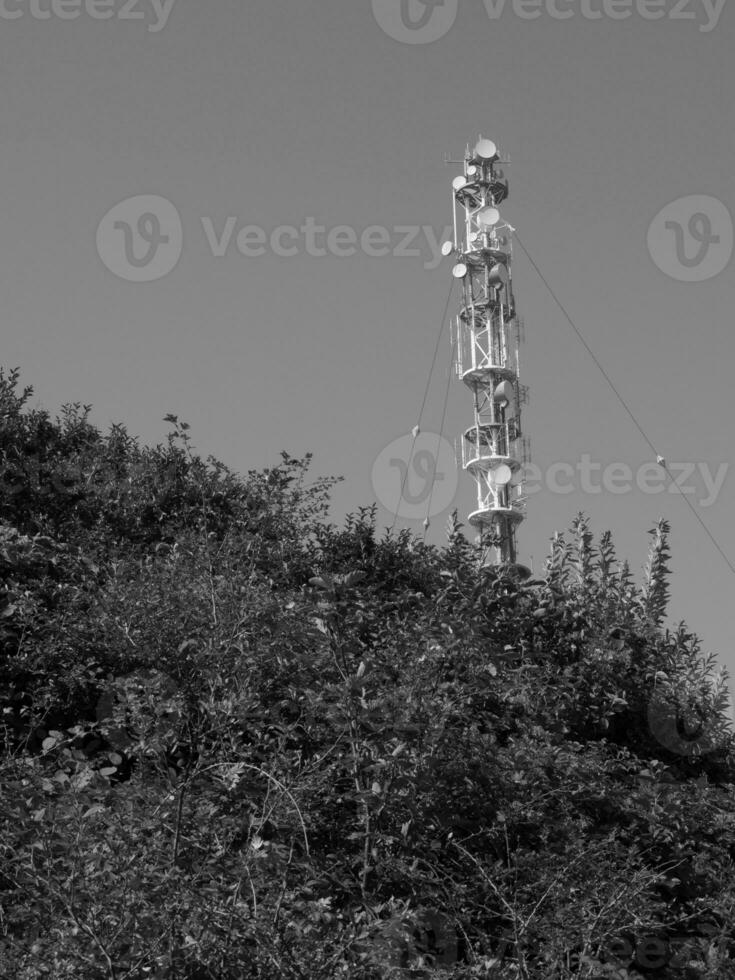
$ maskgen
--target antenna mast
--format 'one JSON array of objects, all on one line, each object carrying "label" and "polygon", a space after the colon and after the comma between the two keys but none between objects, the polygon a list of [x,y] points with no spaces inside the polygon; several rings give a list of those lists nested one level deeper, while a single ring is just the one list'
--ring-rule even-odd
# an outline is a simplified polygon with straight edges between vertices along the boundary
[{"label": "antenna mast", "polygon": [[528,402],[528,390],[519,382],[519,350],[524,326],[517,316],[512,285],[512,227],[502,220],[498,207],[508,196],[509,190],[495,143],[481,137],[472,151],[468,146],[464,161],[464,174],[453,180],[454,252],[456,260],[452,275],[462,283],[462,297],[456,323],[456,373],[473,394],[474,422],[462,435],[462,466],[476,482],[477,506],[467,519],[477,529],[483,565],[503,566],[526,578],[531,571],[517,562],[516,532],[526,513],[521,467],[528,461],[528,443],[521,433],[521,405]]}]

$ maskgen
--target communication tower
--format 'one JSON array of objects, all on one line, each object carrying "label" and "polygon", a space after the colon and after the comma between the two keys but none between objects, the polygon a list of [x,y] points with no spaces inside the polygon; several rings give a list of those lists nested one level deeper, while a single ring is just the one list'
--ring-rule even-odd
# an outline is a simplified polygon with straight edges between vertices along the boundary
[{"label": "communication tower", "polygon": [[501,218],[499,207],[508,196],[509,187],[495,143],[481,137],[472,151],[468,146],[464,161],[464,173],[453,180],[454,242],[444,243],[445,254],[455,254],[453,273],[463,289],[455,325],[456,374],[472,392],[474,420],[461,436],[461,463],[476,483],[477,505],[467,519],[477,530],[484,564],[505,566],[525,577],[531,572],[517,562],[516,530],[526,514],[522,467],[528,460],[528,443],[522,433],[521,408],[528,400],[528,389],[519,383],[519,352],[524,326],[517,316],[512,283],[512,237],[514,229]]}]

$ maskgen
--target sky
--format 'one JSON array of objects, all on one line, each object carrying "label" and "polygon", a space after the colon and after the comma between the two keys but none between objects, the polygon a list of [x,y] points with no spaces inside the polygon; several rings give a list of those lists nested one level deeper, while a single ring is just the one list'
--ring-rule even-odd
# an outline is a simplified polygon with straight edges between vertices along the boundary
[{"label": "sky", "polygon": [[[442,318],[453,262],[437,255],[451,212],[451,183],[467,143],[488,136],[509,159],[510,197],[501,209],[655,448],[692,493],[687,496],[732,564],[735,560],[732,369],[735,361],[732,246],[735,10],[715,0],[510,0],[260,0],[4,0],[0,4],[2,206],[0,265],[3,317],[1,362],[35,387],[35,403],[54,413],[66,402],[91,403],[97,426],[121,422],[145,444],[165,441],[168,412],[189,423],[196,448],[241,472],[276,464],[281,452],[314,454],[313,475],[344,475],[333,497],[333,519],[378,499],[380,527],[394,523],[384,504],[421,405],[439,329],[445,330],[421,418],[422,431],[451,445],[472,419],[471,396],[454,378],[441,424],[450,363],[449,318]],[[520,557],[540,572],[552,536],[584,511],[596,536],[610,528],[621,556],[641,575],[653,523],[662,516],[672,523],[672,608],[735,675],[735,633],[731,605],[735,576],[679,495],[655,489],[654,453],[609,387],[521,249],[516,246],[513,270],[517,306],[527,325],[521,379],[532,391],[524,422],[540,478],[519,534]],[[441,543],[448,514],[473,510],[473,482],[440,454],[429,540]],[[396,523],[420,532],[422,516]]]}]

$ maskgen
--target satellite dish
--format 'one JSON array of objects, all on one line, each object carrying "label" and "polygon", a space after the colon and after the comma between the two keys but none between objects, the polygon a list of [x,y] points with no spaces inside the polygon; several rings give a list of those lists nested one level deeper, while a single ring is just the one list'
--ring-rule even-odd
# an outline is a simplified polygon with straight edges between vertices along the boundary
[{"label": "satellite dish", "polygon": [[493,141],[485,139],[480,139],[476,145],[475,150],[475,155],[481,159],[486,160],[494,160],[497,156],[497,147]]},{"label": "satellite dish", "polygon": [[466,183],[465,177],[460,175],[453,179],[453,187],[457,192],[464,187]]},{"label": "satellite dish", "polygon": [[494,400],[499,403],[504,407],[512,404],[515,398],[515,392],[512,384],[508,381],[503,381],[497,385],[494,391]]},{"label": "satellite dish", "polygon": [[441,254],[445,257],[450,255],[454,249],[454,245],[451,241],[447,241],[442,244],[441,250]]},{"label": "satellite dish", "polygon": [[477,172],[477,168],[473,165],[469,165],[467,168],[467,174],[471,176],[476,174]]},{"label": "satellite dish", "polygon": [[510,467],[505,464],[502,464],[489,470],[488,473],[489,482],[495,486],[498,487],[506,486],[512,480],[512,472]]},{"label": "satellite dish", "polygon": [[489,270],[488,277],[489,285],[494,288],[498,288],[504,285],[503,265],[496,264]]},{"label": "satellite dish", "polygon": [[463,263],[459,263],[454,266],[452,273],[453,277],[459,279],[466,277],[468,271],[467,266]]},{"label": "satellite dish", "polygon": [[500,213],[495,207],[488,207],[479,212],[476,219],[478,224],[482,227],[487,228],[495,226],[500,221]]}]

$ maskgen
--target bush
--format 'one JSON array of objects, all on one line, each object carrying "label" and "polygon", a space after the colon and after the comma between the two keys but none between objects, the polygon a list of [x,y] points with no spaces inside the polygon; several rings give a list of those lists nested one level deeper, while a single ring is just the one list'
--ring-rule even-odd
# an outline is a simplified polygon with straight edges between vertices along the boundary
[{"label": "bush", "polygon": [[105,437],[89,424],[87,407],[70,406],[57,418],[23,408],[31,390],[17,391],[18,373],[0,374],[3,477],[0,542],[3,744],[0,808],[0,974],[20,978],[371,978],[416,976],[526,978],[732,977],[734,754],[726,719],[725,680],[683,624],[667,629],[668,526],[655,527],[642,587],[616,559],[609,533],[596,544],[583,517],[554,541],[544,580],[524,582],[498,569],[482,569],[455,516],[444,549],[426,547],[407,534],[376,536],[376,508],[362,508],[338,529],[326,519],[331,479],[307,483],[310,456],[242,477],[194,453],[186,425],[173,416],[167,446],[143,449],[117,425]]}]

